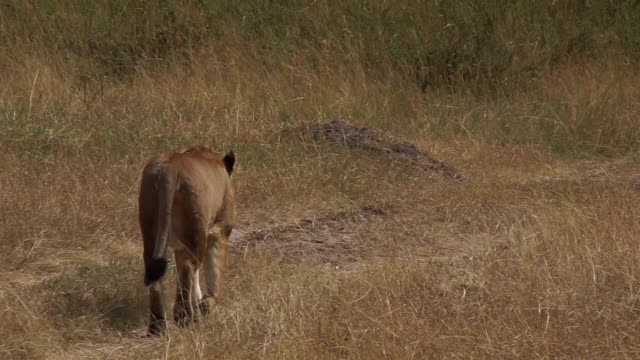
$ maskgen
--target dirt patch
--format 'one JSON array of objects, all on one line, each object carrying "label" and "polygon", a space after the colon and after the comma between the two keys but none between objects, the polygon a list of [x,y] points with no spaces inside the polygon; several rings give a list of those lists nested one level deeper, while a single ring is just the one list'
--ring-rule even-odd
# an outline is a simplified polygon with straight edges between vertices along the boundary
[{"label": "dirt patch", "polygon": [[342,265],[355,263],[365,255],[371,248],[370,244],[377,239],[373,224],[379,224],[390,218],[389,210],[376,207],[365,207],[351,211],[347,211],[313,218],[309,218],[285,224],[275,225],[249,232],[234,231],[230,239],[230,244],[233,251],[240,253],[244,252],[247,247],[257,247],[262,251],[269,250],[279,253],[283,261],[310,261],[333,265]]},{"label": "dirt patch", "polygon": [[[247,250],[274,254],[281,262],[337,266],[343,269],[350,269],[374,259],[389,258],[405,258],[408,254],[412,261],[422,261],[457,266],[466,263],[477,254],[484,253],[490,248],[502,245],[502,239],[479,231],[473,231],[462,234],[460,227],[464,224],[450,222],[425,213],[418,218],[408,218],[403,214],[407,210],[397,205],[387,205],[382,207],[367,207],[262,227],[254,230],[234,229],[230,238],[231,251],[237,256],[243,256]],[[409,248],[414,248],[415,252],[398,251],[398,238],[403,239]],[[421,223],[417,224],[407,224],[407,221]]]},{"label": "dirt patch", "polygon": [[363,127],[357,127],[340,120],[334,120],[324,124],[315,125],[309,128],[305,128],[304,132],[311,135],[314,141],[324,140],[333,143],[343,144],[351,148],[363,150],[377,155],[389,157],[391,159],[411,166],[415,166],[424,170],[438,172],[457,181],[462,180],[463,176],[459,171],[443,162],[432,157],[427,151],[420,149],[413,144],[406,141],[392,138],[378,131]]}]

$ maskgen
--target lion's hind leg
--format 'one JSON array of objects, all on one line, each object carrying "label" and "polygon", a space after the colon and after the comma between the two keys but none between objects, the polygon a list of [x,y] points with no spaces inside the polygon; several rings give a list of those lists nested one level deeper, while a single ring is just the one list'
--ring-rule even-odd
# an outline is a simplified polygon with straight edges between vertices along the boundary
[{"label": "lion's hind leg", "polygon": [[197,303],[202,300],[203,297],[200,284],[200,270],[201,269],[197,268],[194,275],[193,286],[193,293],[194,301]]},{"label": "lion's hind leg", "polygon": [[166,329],[166,322],[164,308],[162,280],[152,283],[149,287],[150,313],[150,319],[148,331],[148,335],[161,335]]},{"label": "lion's hind leg", "polygon": [[217,227],[208,235],[208,243],[207,254],[204,261],[204,271],[206,287],[206,292],[204,298],[201,303],[200,308],[203,314],[208,313],[215,304],[219,296],[222,284],[224,270],[226,262],[228,238],[230,231]]},{"label": "lion's hind leg", "polygon": [[176,266],[178,278],[178,282],[176,292],[176,299],[174,307],[174,317],[177,324],[183,326],[193,321],[195,316],[194,307],[194,287],[196,267],[196,262],[190,251],[186,247],[175,251]]}]

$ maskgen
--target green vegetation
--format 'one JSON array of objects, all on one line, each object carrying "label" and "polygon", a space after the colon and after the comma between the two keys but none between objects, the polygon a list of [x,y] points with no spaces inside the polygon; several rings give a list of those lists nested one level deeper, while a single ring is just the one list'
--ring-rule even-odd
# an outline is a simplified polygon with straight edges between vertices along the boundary
[{"label": "green vegetation", "polygon": [[[9,1],[0,9],[1,68],[13,83],[17,75],[24,82],[22,92],[7,83],[3,88],[3,124],[15,117],[27,116],[40,94],[38,86],[52,86],[46,123],[54,113],[64,117],[73,98],[87,103],[104,98],[107,87],[130,83],[147,76],[206,76],[205,85],[211,87],[210,81],[234,81],[244,97],[250,96],[255,110],[278,102],[268,82],[278,81],[278,95],[315,100],[301,101],[297,109],[279,103],[275,116],[283,122],[345,117],[368,123],[372,121],[397,132],[407,128],[433,132],[442,136],[465,133],[506,143],[537,144],[562,153],[581,154],[636,151],[640,134],[631,114],[638,112],[636,77],[628,77],[640,60],[640,8],[636,1],[535,2],[490,0],[474,2],[420,1],[387,2],[351,1],[294,2],[176,1]],[[335,109],[335,93],[354,91],[374,92],[388,108],[371,113],[369,104],[359,104],[361,92],[348,109]],[[449,107],[438,112],[441,103],[454,104],[455,115],[465,117],[465,123],[448,118]],[[10,140],[21,134],[38,129],[11,128],[4,132]],[[435,114],[416,107],[412,99],[436,108]],[[337,77],[349,80],[348,88],[332,81]],[[422,89],[425,99],[416,99],[415,88]],[[43,84],[45,74],[58,84]],[[493,114],[491,121],[486,121],[487,109]],[[113,135],[136,137],[138,133]],[[185,113],[188,118],[200,115]],[[33,79],[40,70],[40,79]]]}]

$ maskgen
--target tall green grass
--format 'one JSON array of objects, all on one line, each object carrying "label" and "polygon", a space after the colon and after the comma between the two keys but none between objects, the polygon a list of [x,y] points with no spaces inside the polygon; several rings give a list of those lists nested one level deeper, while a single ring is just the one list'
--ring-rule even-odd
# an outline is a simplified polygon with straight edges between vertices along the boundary
[{"label": "tall green grass", "polygon": [[640,60],[640,8],[635,1],[611,1],[542,2],[491,0],[453,2],[447,1],[288,1],[215,2],[167,0],[146,1],[124,0],[91,2],[38,0],[12,0],[4,3],[1,19],[3,36],[0,44],[10,57],[25,52],[64,55],[71,63],[88,61],[92,65],[102,65],[91,70],[117,74],[135,70],[135,65],[145,59],[169,61],[188,55],[206,43],[214,43],[216,47],[232,49],[247,56],[237,42],[248,44],[254,57],[268,61],[305,57],[317,60],[320,52],[326,51],[329,58],[360,65],[373,72],[398,71],[413,71],[414,65],[435,64],[431,79],[455,77],[457,82],[479,82],[477,86],[499,86],[516,78],[537,74],[570,57],[604,59],[613,51],[634,61]]},{"label": "tall green grass", "polygon": [[[7,80],[0,86],[0,121],[6,142],[27,136],[45,150],[56,143],[41,129],[54,118],[112,115],[95,113],[98,104],[113,108],[112,112],[139,116],[201,118],[212,106],[220,112],[242,109],[270,119],[268,123],[292,123],[339,117],[406,135],[418,133],[445,137],[468,136],[485,141],[539,145],[552,151],[570,154],[618,154],[638,150],[636,70],[640,60],[640,6],[634,1],[537,2],[490,0],[453,2],[449,1],[248,1],[93,1],[8,0],[0,8],[0,71]],[[113,92],[128,92],[132,106],[111,103]],[[165,87],[187,82],[198,84],[178,94]],[[113,134],[112,139],[137,138],[139,132],[126,130],[124,134]],[[169,104],[148,106],[150,93]],[[78,127],[58,124],[72,133],[69,138],[77,138]],[[255,126],[238,122],[237,116],[235,126]],[[274,128],[263,123],[258,129]],[[111,136],[100,131],[98,138]]]}]

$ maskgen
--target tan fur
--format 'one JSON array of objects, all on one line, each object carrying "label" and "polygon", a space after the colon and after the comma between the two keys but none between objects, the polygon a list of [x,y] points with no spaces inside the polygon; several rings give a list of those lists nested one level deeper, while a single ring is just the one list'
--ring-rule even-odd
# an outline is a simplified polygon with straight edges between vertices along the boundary
[{"label": "tan fur", "polygon": [[[184,324],[196,319],[197,312],[206,313],[212,307],[220,289],[228,239],[235,222],[235,196],[230,177],[235,159],[232,152],[221,159],[203,146],[196,146],[179,152],[160,155],[149,160],[143,169],[139,198],[139,220],[144,244],[145,284],[149,285],[150,309],[151,315],[149,329],[149,334],[159,334],[165,330],[166,325],[162,289],[162,283],[167,264],[166,255],[168,246],[174,249],[178,283],[174,313],[177,324]],[[199,280],[193,276],[202,266],[206,285],[203,299],[194,299],[194,286],[199,286]]]}]

